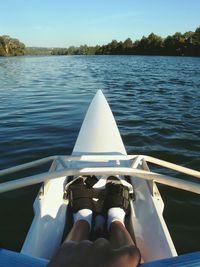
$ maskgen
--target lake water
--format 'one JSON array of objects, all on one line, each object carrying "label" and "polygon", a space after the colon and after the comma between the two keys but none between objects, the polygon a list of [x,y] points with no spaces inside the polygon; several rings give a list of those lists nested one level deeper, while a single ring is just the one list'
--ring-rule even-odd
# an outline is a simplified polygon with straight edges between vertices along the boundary
[{"label": "lake water", "polygon": [[[200,132],[200,58],[140,56],[47,56],[45,57],[20,57],[0,58],[0,169],[6,168],[51,155],[71,153],[87,108],[97,89],[102,89],[112,109],[121,133],[124,143],[129,154],[145,154],[153,156],[185,166],[199,170]],[[159,186],[162,195],[165,202],[165,210],[164,215],[174,242],[179,253],[200,250],[200,197],[194,194],[184,192],[164,186]],[[0,195],[0,242],[2,246],[10,249],[19,250],[32,219],[32,203],[37,193],[38,187],[32,187]]]}]

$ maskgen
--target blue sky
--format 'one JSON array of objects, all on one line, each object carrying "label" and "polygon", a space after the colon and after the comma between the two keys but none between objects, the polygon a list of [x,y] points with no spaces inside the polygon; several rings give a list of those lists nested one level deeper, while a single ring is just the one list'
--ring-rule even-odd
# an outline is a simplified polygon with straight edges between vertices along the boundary
[{"label": "blue sky", "polygon": [[152,32],[164,37],[178,31],[183,32],[196,29],[200,24],[200,0],[14,0],[4,1],[2,0],[0,6],[0,35],[9,35],[16,38],[25,43],[26,46],[57,47],[67,47],[71,45],[77,45],[86,44],[90,45],[105,44],[115,39],[124,41],[128,36],[134,40],[139,39],[144,35],[146,36]]}]

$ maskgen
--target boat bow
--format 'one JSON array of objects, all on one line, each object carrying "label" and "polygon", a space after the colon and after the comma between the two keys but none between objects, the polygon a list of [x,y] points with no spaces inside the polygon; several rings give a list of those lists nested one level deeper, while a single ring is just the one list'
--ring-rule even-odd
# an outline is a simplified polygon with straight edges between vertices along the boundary
[{"label": "boat bow", "polygon": [[123,143],[116,123],[111,110],[101,90],[98,90],[89,107],[81,128],[76,142],[73,151],[72,155],[96,154],[108,154],[112,155],[117,154],[121,154],[126,155],[126,151]]}]

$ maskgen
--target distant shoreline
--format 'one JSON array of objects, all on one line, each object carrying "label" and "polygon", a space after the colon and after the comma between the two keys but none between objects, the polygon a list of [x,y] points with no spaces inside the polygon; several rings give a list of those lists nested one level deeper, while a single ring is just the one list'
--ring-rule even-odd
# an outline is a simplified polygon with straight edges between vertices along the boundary
[{"label": "distant shoreline", "polygon": [[0,58],[20,57],[37,57],[44,56],[48,57],[65,56],[65,57],[72,56],[89,56],[87,57],[94,56],[147,56],[152,57],[150,56],[161,57],[200,57],[200,55],[173,55],[153,54],[70,54],[64,55],[66,54],[60,54],[42,53],[37,53],[27,54],[29,53],[21,55],[6,55],[4,56],[0,55]]},{"label": "distant shoreline", "polygon": [[45,53],[40,53],[34,52],[36,53],[26,53],[22,55],[0,55],[0,58],[20,57],[37,56],[52,56],[50,57],[59,56],[67,56],[65,57],[72,56],[147,56],[152,57],[150,56],[165,57],[200,57],[200,55],[187,55],[181,54],[177,55],[171,54],[147,54],[143,53],[139,54],[57,54]]},{"label": "distant shoreline", "polygon": [[134,42],[128,37],[124,42],[115,40],[105,45],[99,46],[101,45],[92,46],[82,45],[78,47],[72,46],[65,48],[53,48],[31,47],[25,47],[25,45],[18,40],[6,35],[0,37],[0,56],[44,55],[137,55],[160,56],[185,56],[200,57],[200,26],[194,32],[190,31],[183,34],[177,31],[174,35],[163,38],[153,33],[152,33],[147,37],[143,36],[141,39]]}]

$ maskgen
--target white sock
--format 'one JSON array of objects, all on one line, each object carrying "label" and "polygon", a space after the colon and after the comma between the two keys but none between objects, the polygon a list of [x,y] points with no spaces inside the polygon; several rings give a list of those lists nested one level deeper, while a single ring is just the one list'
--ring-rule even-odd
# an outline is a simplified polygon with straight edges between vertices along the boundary
[{"label": "white sock", "polygon": [[124,210],[122,208],[118,207],[112,207],[114,208],[110,208],[108,211],[108,217],[107,222],[108,230],[109,230],[111,223],[115,221],[119,221],[120,222],[124,225],[124,219],[126,214]]},{"label": "white sock", "polygon": [[89,224],[91,229],[92,215],[93,214],[92,210],[88,209],[80,209],[82,210],[77,211],[79,212],[73,213],[74,223],[74,225],[77,221],[82,220],[87,221]]}]

